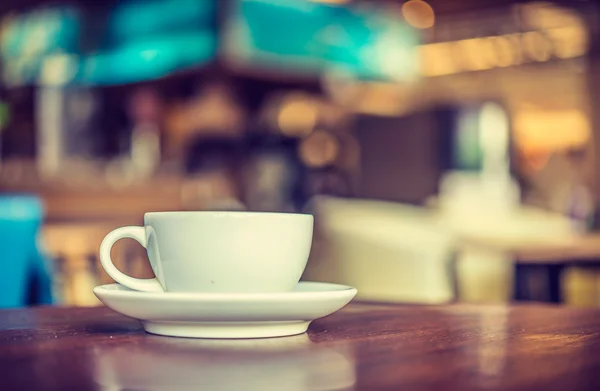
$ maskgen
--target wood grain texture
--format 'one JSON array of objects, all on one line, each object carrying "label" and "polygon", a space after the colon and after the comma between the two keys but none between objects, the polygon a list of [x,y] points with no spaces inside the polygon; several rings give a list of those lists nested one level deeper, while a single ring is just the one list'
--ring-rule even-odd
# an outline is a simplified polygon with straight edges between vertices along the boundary
[{"label": "wood grain texture", "polygon": [[354,304],[331,316],[313,322],[308,334],[284,338],[256,340],[226,341],[169,338],[146,334],[138,321],[126,318],[105,308],[68,309],[48,308],[0,311],[0,377],[2,390],[190,389],[223,390],[588,390],[600,390],[600,315],[599,311],[537,305],[501,306],[450,305],[446,306],[405,306]]}]

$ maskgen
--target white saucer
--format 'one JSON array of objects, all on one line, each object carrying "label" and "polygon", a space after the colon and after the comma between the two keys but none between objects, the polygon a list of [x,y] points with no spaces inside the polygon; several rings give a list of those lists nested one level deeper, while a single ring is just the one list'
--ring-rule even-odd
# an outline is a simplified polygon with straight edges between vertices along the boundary
[{"label": "white saucer", "polygon": [[356,289],[348,286],[315,282],[300,282],[293,291],[282,293],[229,294],[225,293],[162,293],[133,291],[118,284],[111,284],[94,287],[93,292],[106,306],[126,316],[140,320],[148,333],[169,336],[201,338],[259,338],[284,336],[300,334],[306,331],[311,321],[334,313],[350,302],[357,293]]}]

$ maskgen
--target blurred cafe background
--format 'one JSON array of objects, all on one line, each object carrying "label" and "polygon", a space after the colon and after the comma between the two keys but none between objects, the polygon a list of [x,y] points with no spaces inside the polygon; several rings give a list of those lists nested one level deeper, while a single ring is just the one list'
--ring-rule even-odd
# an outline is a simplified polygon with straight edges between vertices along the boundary
[{"label": "blurred cafe background", "polygon": [[[540,301],[578,306],[600,306],[600,119],[599,6],[594,1],[440,0],[189,0],[75,1],[3,0],[0,9],[0,307],[35,305],[99,306],[91,288],[111,281],[98,264],[98,247],[104,235],[118,226],[142,224],[144,212],[178,210],[240,210],[314,213],[316,221],[314,244],[304,279],[348,284],[359,288],[358,301],[412,303]],[[112,254],[122,270],[137,277],[153,276],[142,248],[133,241],[120,241]]]}]

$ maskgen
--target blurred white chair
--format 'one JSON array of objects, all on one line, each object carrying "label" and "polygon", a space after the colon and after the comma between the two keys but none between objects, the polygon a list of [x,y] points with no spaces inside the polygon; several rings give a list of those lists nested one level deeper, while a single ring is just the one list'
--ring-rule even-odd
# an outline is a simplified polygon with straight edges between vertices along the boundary
[{"label": "blurred white chair", "polygon": [[455,286],[452,239],[435,221],[432,215],[425,209],[387,202],[326,198],[319,198],[312,201],[309,207],[315,213],[317,232],[314,249],[303,279],[341,283],[358,288],[357,298],[367,301],[421,303],[441,303],[455,299]]},{"label": "blurred white chair", "polygon": [[482,175],[478,173],[460,172],[450,172],[445,175],[440,184],[440,193],[435,203],[434,211],[439,226],[443,227],[462,243],[456,271],[460,282],[458,291],[461,301],[478,302],[507,302],[513,299],[514,273],[514,254],[519,249],[535,246],[542,248],[547,245],[572,238],[577,234],[572,223],[567,217],[521,204],[518,184],[511,177]]}]

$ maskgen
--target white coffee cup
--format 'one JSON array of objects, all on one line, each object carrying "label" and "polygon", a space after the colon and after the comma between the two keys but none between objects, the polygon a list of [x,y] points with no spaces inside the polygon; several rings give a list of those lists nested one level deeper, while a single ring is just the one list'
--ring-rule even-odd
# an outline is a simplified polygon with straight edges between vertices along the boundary
[{"label": "white coffee cup", "polygon": [[[100,261],[109,276],[122,285],[134,290],[149,292],[210,292],[233,293],[283,292],[292,290],[298,282],[306,266],[312,242],[313,226],[313,216],[306,214],[250,212],[166,212],[146,213],[144,217],[145,227],[132,226],[117,228],[105,237],[100,247]],[[114,266],[110,256],[111,249],[115,242],[123,238],[133,238],[147,249],[148,257],[156,278],[140,279],[125,275]]]}]

